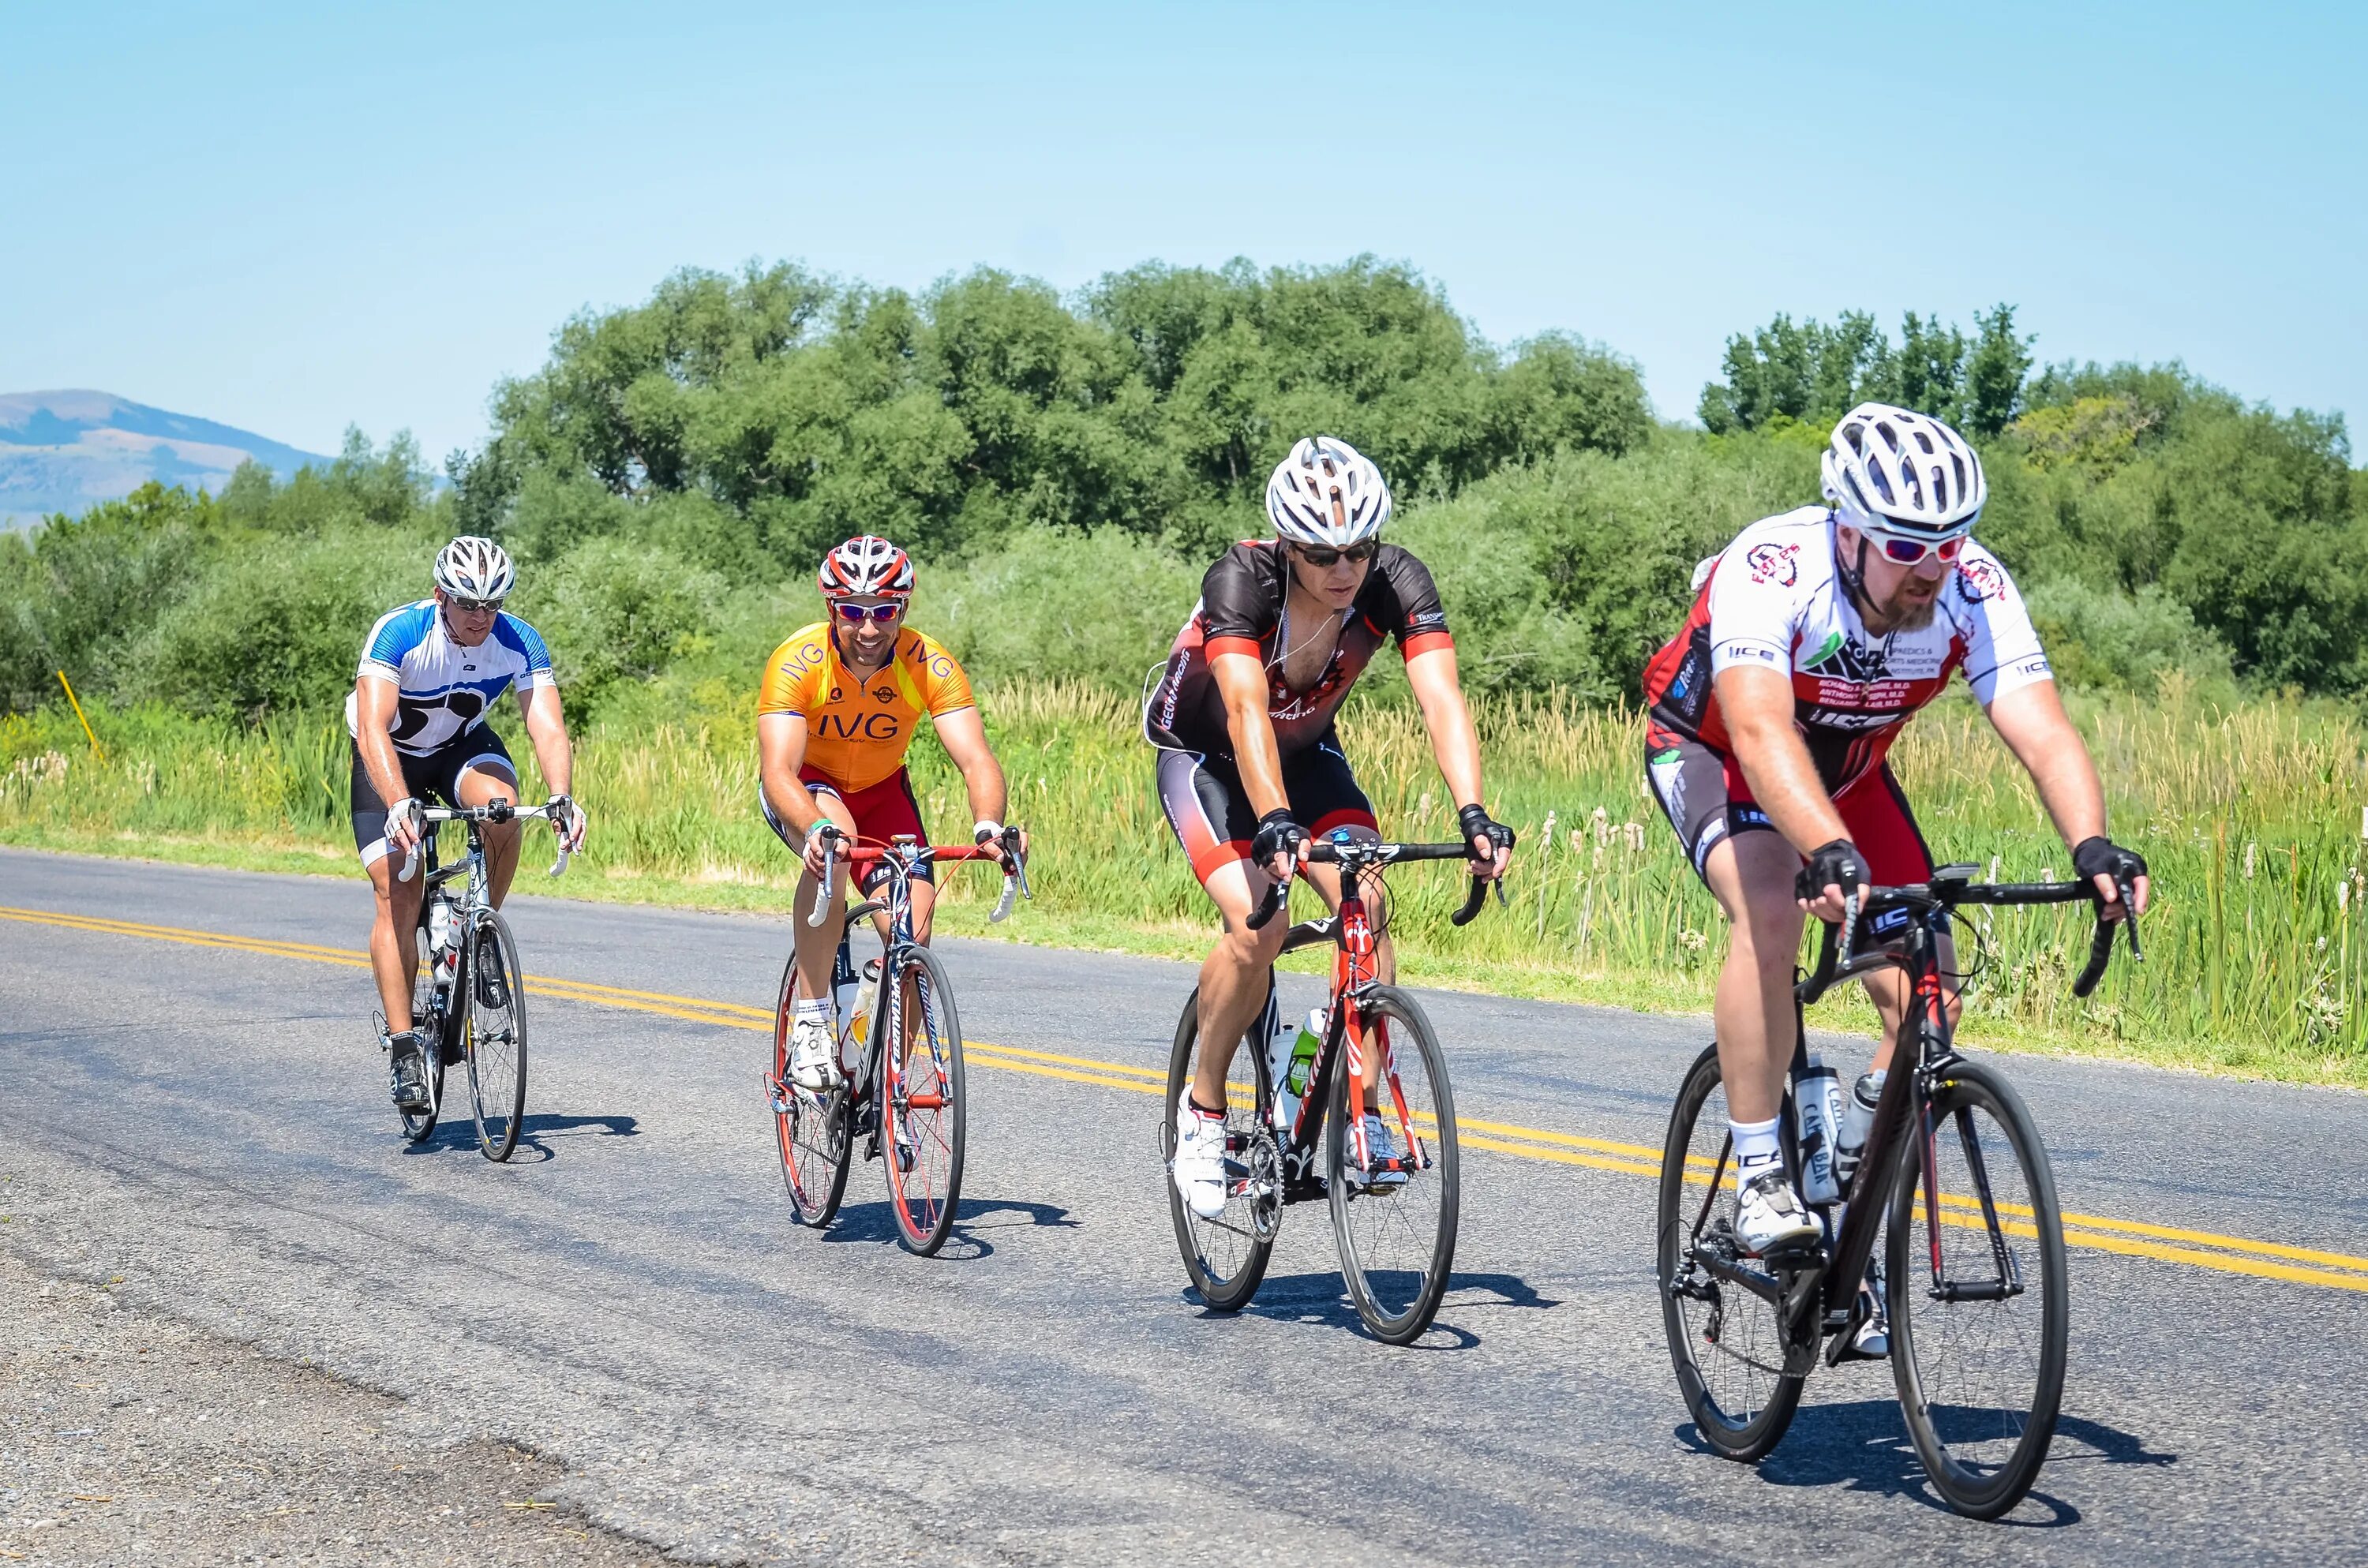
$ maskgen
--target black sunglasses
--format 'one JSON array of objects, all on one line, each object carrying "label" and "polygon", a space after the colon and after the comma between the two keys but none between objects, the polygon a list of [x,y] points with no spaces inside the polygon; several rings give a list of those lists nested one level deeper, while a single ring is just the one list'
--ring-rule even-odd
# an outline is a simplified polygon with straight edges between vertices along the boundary
[{"label": "black sunglasses", "polygon": [[1293,550],[1307,563],[1321,568],[1327,568],[1345,559],[1353,564],[1362,564],[1372,559],[1379,548],[1378,541],[1369,540],[1348,546],[1345,550],[1316,546],[1294,545]]}]

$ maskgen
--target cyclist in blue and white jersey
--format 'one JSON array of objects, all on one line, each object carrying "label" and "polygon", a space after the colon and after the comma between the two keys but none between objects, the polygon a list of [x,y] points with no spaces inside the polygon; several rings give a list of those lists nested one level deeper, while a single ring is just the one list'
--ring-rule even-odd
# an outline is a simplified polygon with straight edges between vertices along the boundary
[{"label": "cyclist in blue and white jersey", "polygon": [[[347,714],[353,743],[350,798],[355,840],[377,896],[370,953],[386,1018],[384,1038],[394,1102],[404,1110],[427,1109],[426,1064],[409,1010],[423,879],[396,880],[402,862],[425,835],[422,804],[432,800],[468,808],[517,800],[518,774],[502,739],[484,721],[495,699],[515,687],[542,777],[554,788],[552,824],[571,852],[582,847],[585,815],[569,799],[573,756],[545,643],[532,627],[500,608],[516,576],[507,554],[489,540],[465,536],[454,540],[437,555],[432,597],[392,610],[377,621],[367,639]],[[492,902],[498,907],[510,885],[519,851],[520,824],[514,821],[483,827]]]}]

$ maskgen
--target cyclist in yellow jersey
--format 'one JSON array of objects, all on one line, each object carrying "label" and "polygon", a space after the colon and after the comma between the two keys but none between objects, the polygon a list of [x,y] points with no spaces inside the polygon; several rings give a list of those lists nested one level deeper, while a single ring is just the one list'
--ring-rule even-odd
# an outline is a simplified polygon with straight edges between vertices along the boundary
[{"label": "cyclist in yellow jersey", "polygon": [[[862,535],[831,551],[818,574],[827,619],[796,632],[774,651],[762,678],[757,707],[761,804],[768,824],[805,861],[797,893],[797,909],[810,909],[825,861],[820,830],[826,823],[860,838],[883,844],[900,834],[928,841],[904,759],[924,715],[962,776],[975,822],[973,837],[998,863],[1008,791],[963,671],[942,645],[903,624],[915,580],[906,554],[883,539]],[[815,1092],[829,1088],[838,1070],[829,1019],[830,971],[845,915],[844,871],[835,873],[828,920],[819,926],[794,921],[796,957],[803,979],[792,1036],[791,1077]],[[913,878],[914,939],[928,943],[934,903],[933,879],[925,862]],[[865,885],[887,875],[875,864]]]}]

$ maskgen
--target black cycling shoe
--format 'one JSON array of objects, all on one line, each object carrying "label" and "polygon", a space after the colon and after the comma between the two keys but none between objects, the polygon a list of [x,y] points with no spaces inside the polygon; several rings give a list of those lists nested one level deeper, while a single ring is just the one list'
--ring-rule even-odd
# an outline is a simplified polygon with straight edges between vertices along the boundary
[{"label": "black cycling shoe", "polygon": [[388,1036],[392,1097],[398,1109],[407,1112],[423,1112],[432,1108],[424,1051],[416,1030]]},{"label": "black cycling shoe", "polygon": [[509,993],[506,976],[498,963],[481,963],[476,967],[475,986],[477,998],[481,1006],[490,1010],[504,1010],[509,1006]]}]

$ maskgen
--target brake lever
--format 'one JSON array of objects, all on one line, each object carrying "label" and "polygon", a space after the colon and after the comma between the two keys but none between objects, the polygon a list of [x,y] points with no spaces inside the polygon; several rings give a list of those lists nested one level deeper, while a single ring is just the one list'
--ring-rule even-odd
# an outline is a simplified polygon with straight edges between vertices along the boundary
[{"label": "brake lever", "polygon": [[2144,956],[2139,937],[2137,912],[2135,900],[2135,888],[2127,879],[2117,875],[2115,879],[2116,890],[2124,911],[2123,922],[2126,926],[2133,961],[2144,962]]},{"label": "brake lever", "polygon": [[820,928],[827,919],[840,834],[835,828],[825,831],[825,859],[813,910],[807,923],[811,928]]},{"label": "brake lever", "polygon": [[[1246,924],[1248,930],[1256,931],[1268,925],[1287,902],[1290,878],[1270,884],[1262,903],[1252,912]],[[1297,872],[1294,863],[1293,875]]]}]

